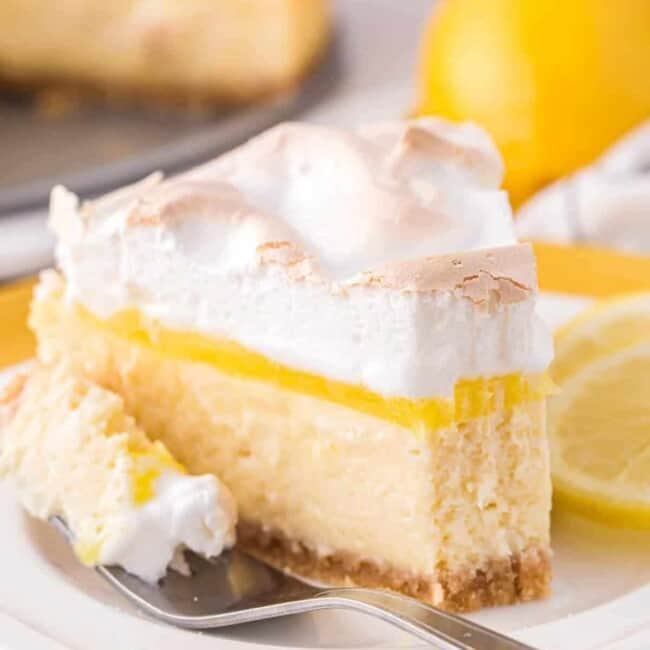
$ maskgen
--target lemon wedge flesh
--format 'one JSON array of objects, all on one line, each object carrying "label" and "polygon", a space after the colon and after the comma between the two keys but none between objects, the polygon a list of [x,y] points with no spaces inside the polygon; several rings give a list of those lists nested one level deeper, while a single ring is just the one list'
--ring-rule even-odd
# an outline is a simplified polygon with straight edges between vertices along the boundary
[{"label": "lemon wedge flesh", "polygon": [[549,401],[548,422],[555,496],[558,506],[565,506],[611,525],[650,529],[650,293],[606,301],[580,316],[556,334],[556,359],[551,373],[562,389]]},{"label": "lemon wedge flesh", "polygon": [[552,369],[553,379],[561,385],[568,377],[595,360],[637,343],[650,340],[650,293],[638,293],[619,297],[599,302],[559,329],[555,336],[555,359]]}]

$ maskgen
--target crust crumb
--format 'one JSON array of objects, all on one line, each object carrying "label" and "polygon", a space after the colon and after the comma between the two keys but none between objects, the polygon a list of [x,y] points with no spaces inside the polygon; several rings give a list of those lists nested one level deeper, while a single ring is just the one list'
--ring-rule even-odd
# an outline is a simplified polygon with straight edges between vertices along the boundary
[{"label": "crust crumb", "polygon": [[547,548],[531,548],[510,557],[493,559],[481,568],[469,568],[458,571],[440,570],[430,575],[415,575],[388,565],[381,565],[340,551],[329,555],[320,555],[300,542],[288,538],[279,532],[266,530],[261,525],[241,521],[238,527],[238,544],[252,555],[281,570],[317,581],[334,585],[389,589],[430,603],[447,611],[466,612],[486,607],[511,604],[542,598],[548,595],[551,577],[550,552]]}]

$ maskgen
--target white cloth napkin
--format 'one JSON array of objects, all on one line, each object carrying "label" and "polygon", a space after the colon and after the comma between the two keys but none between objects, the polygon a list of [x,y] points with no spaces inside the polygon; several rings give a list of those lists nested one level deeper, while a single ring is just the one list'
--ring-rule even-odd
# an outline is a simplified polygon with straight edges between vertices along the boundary
[{"label": "white cloth napkin", "polygon": [[521,207],[517,214],[517,232],[521,238],[562,243],[579,243],[603,246],[631,253],[650,254],[650,119],[620,140],[592,165],[549,186],[535,195]]}]

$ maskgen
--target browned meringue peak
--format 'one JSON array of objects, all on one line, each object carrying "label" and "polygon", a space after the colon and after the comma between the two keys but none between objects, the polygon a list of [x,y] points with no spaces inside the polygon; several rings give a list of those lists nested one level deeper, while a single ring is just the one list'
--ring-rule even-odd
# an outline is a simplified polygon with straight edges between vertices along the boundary
[{"label": "browned meringue peak", "polygon": [[[279,125],[229,153],[184,174],[164,181],[159,174],[82,206],[79,212],[83,222],[118,221],[121,234],[143,227],[155,227],[167,233],[189,261],[218,264],[221,272],[242,271],[242,263],[283,265],[292,279],[325,282],[339,288],[351,285],[383,286],[408,291],[429,291],[452,288],[473,274],[487,273],[497,279],[510,276],[518,286],[534,286],[532,257],[508,252],[516,244],[509,205],[504,194],[497,189],[503,172],[499,156],[486,134],[472,125],[455,125],[433,118],[369,125],[356,132],[291,122]],[[508,258],[501,276],[486,268],[464,275],[438,257],[451,254],[464,259],[469,250],[496,249],[489,255]],[[63,239],[73,226],[69,219],[76,208],[59,194],[52,207],[52,223]],[[469,256],[467,264],[489,259],[485,256]]]},{"label": "browned meringue peak", "polygon": [[525,299],[537,286],[535,257],[531,246],[527,244],[444,255],[393,264],[382,269],[363,273],[347,285],[352,286],[364,285],[420,293],[453,290],[476,303],[486,302],[493,298],[502,303],[512,303]]},{"label": "browned meringue peak", "polygon": [[456,131],[449,131],[449,123],[433,117],[424,119],[399,122],[378,123],[362,127],[358,130],[362,136],[392,149],[386,161],[393,170],[403,173],[409,173],[415,170],[418,164],[430,165],[433,159],[439,164],[453,165],[465,170],[470,178],[487,188],[498,188],[503,178],[504,169],[501,157],[486,133],[471,125],[464,125]]}]

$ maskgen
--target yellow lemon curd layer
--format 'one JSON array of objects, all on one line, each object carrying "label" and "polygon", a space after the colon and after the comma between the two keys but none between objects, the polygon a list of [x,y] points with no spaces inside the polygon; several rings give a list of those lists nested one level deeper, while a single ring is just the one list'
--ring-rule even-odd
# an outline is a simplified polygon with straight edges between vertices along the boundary
[{"label": "yellow lemon curd layer", "polygon": [[537,263],[540,290],[601,298],[627,293],[650,291],[650,257],[637,255],[591,246],[575,246],[542,242],[533,242]]},{"label": "yellow lemon curd layer", "polygon": [[133,310],[125,310],[106,319],[99,318],[78,304],[79,317],[86,320],[92,326],[102,328],[135,344],[142,345],[167,358],[208,364],[222,372],[245,379],[267,382],[284,389],[336,403],[398,424],[411,429],[416,433],[444,428],[454,423],[466,421],[526,402],[542,399],[553,390],[553,385],[547,373],[524,374],[518,373],[482,378],[460,380],[455,386],[453,398],[438,397],[414,399],[403,397],[385,397],[364,387],[330,379],[280,364],[231,340],[222,339],[190,331],[178,331],[165,327]]},{"label": "yellow lemon curd layer", "polygon": [[100,538],[93,537],[92,539],[81,539],[74,542],[73,549],[75,554],[81,563],[87,566],[93,566],[100,563],[101,553],[102,548],[106,540],[105,532],[102,530],[98,531]]},{"label": "yellow lemon curd layer", "polygon": [[164,471],[168,471],[186,474],[187,472],[184,466],[174,459],[165,446],[159,441],[155,441],[146,451],[136,450],[129,450],[129,454],[133,462],[133,466],[131,470],[131,478],[134,504],[137,506],[145,504],[155,496],[155,482]]}]

